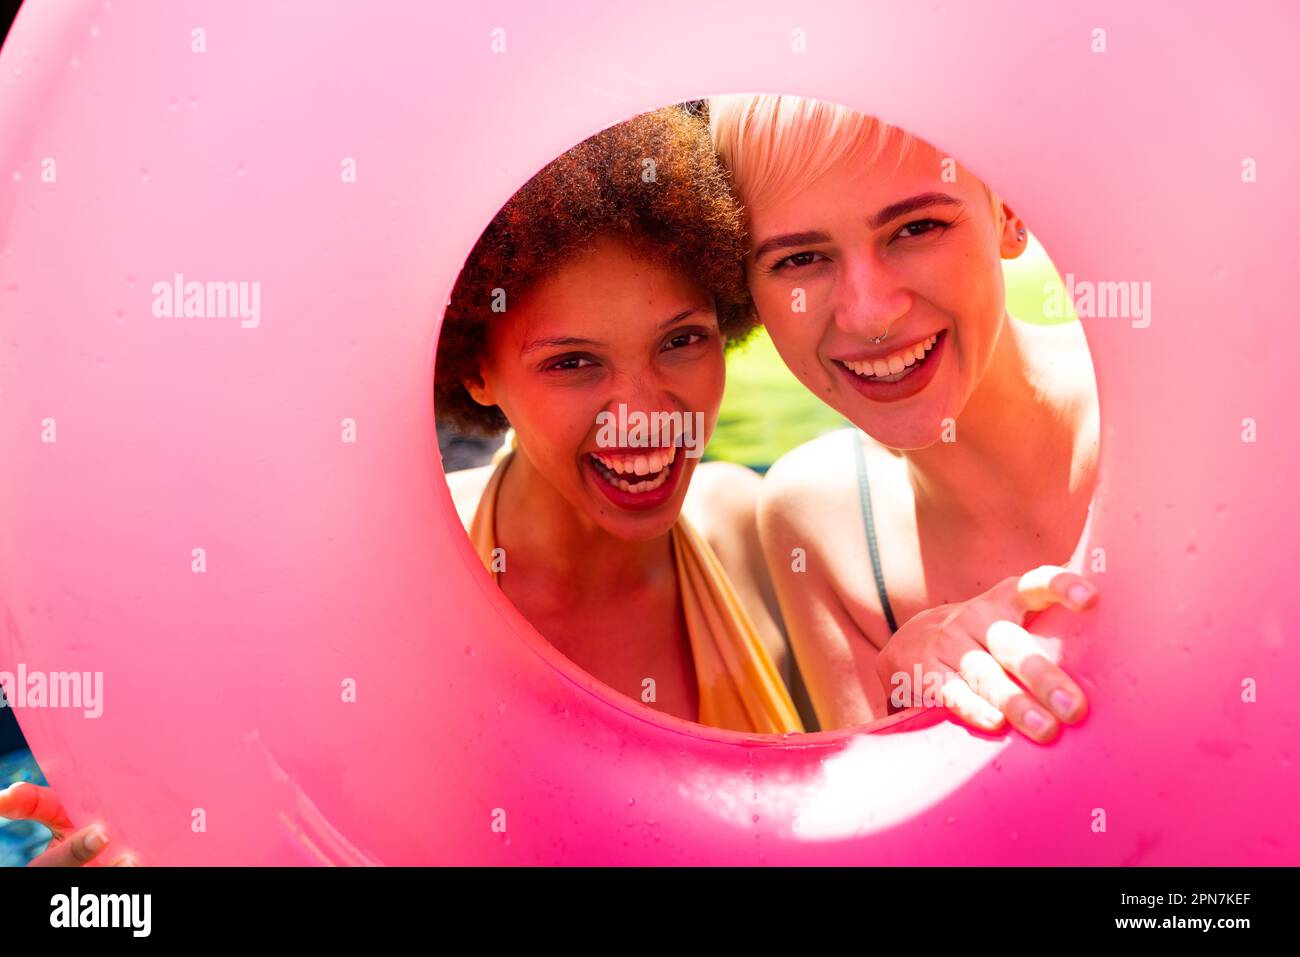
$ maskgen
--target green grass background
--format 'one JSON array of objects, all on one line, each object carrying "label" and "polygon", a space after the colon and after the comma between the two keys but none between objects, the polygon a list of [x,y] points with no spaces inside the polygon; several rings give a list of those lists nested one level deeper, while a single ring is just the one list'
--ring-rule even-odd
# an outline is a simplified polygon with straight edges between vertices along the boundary
[{"label": "green grass background", "polygon": [[[750,340],[729,353],[726,391],[717,426],[705,458],[737,462],[763,471],[787,451],[823,433],[844,427],[849,424],[835,411],[814,398],[785,367],[766,333],[760,329]],[[1031,236],[1025,253],[1015,260],[1003,260],[1007,307],[1011,315],[1028,322],[1046,324],[1074,321],[1072,308],[1065,319],[1046,318],[1043,314],[1049,291],[1054,285],[1064,301],[1063,282],[1043,247]]]}]

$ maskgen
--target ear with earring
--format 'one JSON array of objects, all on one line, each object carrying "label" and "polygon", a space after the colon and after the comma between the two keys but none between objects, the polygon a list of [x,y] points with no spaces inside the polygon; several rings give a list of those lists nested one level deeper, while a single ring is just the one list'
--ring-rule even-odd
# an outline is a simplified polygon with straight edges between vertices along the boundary
[{"label": "ear with earring", "polygon": [[1026,229],[1022,227],[1017,229],[1017,237],[1018,241],[1022,242],[1026,241]]}]

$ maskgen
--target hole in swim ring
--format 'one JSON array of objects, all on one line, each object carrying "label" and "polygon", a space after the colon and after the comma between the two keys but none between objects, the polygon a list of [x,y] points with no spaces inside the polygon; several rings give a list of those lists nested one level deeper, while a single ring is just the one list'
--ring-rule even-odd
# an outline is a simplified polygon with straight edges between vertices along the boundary
[{"label": "hole in swim ring", "polygon": [[537,650],[608,702],[671,727],[723,738],[853,729],[913,706],[937,706],[938,677],[915,670],[881,678],[874,662],[892,627],[935,605],[972,598],[1009,575],[1070,560],[1084,527],[1097,470],[1097,392],[1087,345],[1057,270],[1016,211],[972,173],[927,142],[843,107],[791,98],[727,97],[664,107],[602,130],[555,159],[514,194],[481,234],[455,285],[439,334],[434,375],[439,442],[451,495],[486,575],[534,629]]}]

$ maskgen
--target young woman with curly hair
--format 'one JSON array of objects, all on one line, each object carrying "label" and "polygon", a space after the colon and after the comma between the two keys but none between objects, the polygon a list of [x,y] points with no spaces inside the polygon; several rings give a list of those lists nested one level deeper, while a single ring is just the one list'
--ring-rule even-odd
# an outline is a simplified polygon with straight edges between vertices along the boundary
[{"label": "young woman with curly hair", "polygon": [[[548,641],[591,675],[659,712],[732,730],[781,733],[805,729],[788,689],[790,660],[755,527],[758,475],[740,466],[698,461],[715,424],[725,384],[724,348],[747,334],[752,324],[742,264],[745,246],[742,220],[701,118],[670,106],[599,132],[548,165],[509,200],[480,237],[453,291],[440,336],[435,387],[437,415],[462,431],[513,432],[512,448],[496,465],[449,474],[453,499],[480,555],[508,598]],[[601,430],[605,415],[639,415],[702,425],[702,436],[684,429],[612,444]]]}]

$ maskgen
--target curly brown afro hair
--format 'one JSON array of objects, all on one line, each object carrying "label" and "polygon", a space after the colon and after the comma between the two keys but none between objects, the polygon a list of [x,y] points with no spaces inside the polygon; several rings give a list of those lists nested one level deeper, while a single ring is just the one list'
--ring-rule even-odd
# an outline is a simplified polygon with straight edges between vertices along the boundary
[{"label": "curly brown afro hair", "polygon": [[755,325],[744,273],[745,237],[742,214],[714,151],[705,119],[696,107],[672,106],[649,112],[602,131],[557,158],[522,187],[495,216],[474,247],[452,293],[441,328],[436,364],[435,401],[438,418],[465,433],[496,434],[509,426],[499,407],[477,404],[462,383],[478,376],[489,323],[503,317],[491,309],[494,288],[506,289],[507,302],[518,302],[533,280],[562,265],[601,235],[613,235],[689,276],[713,294],[721,333],[729,345],[739,342]]}]

